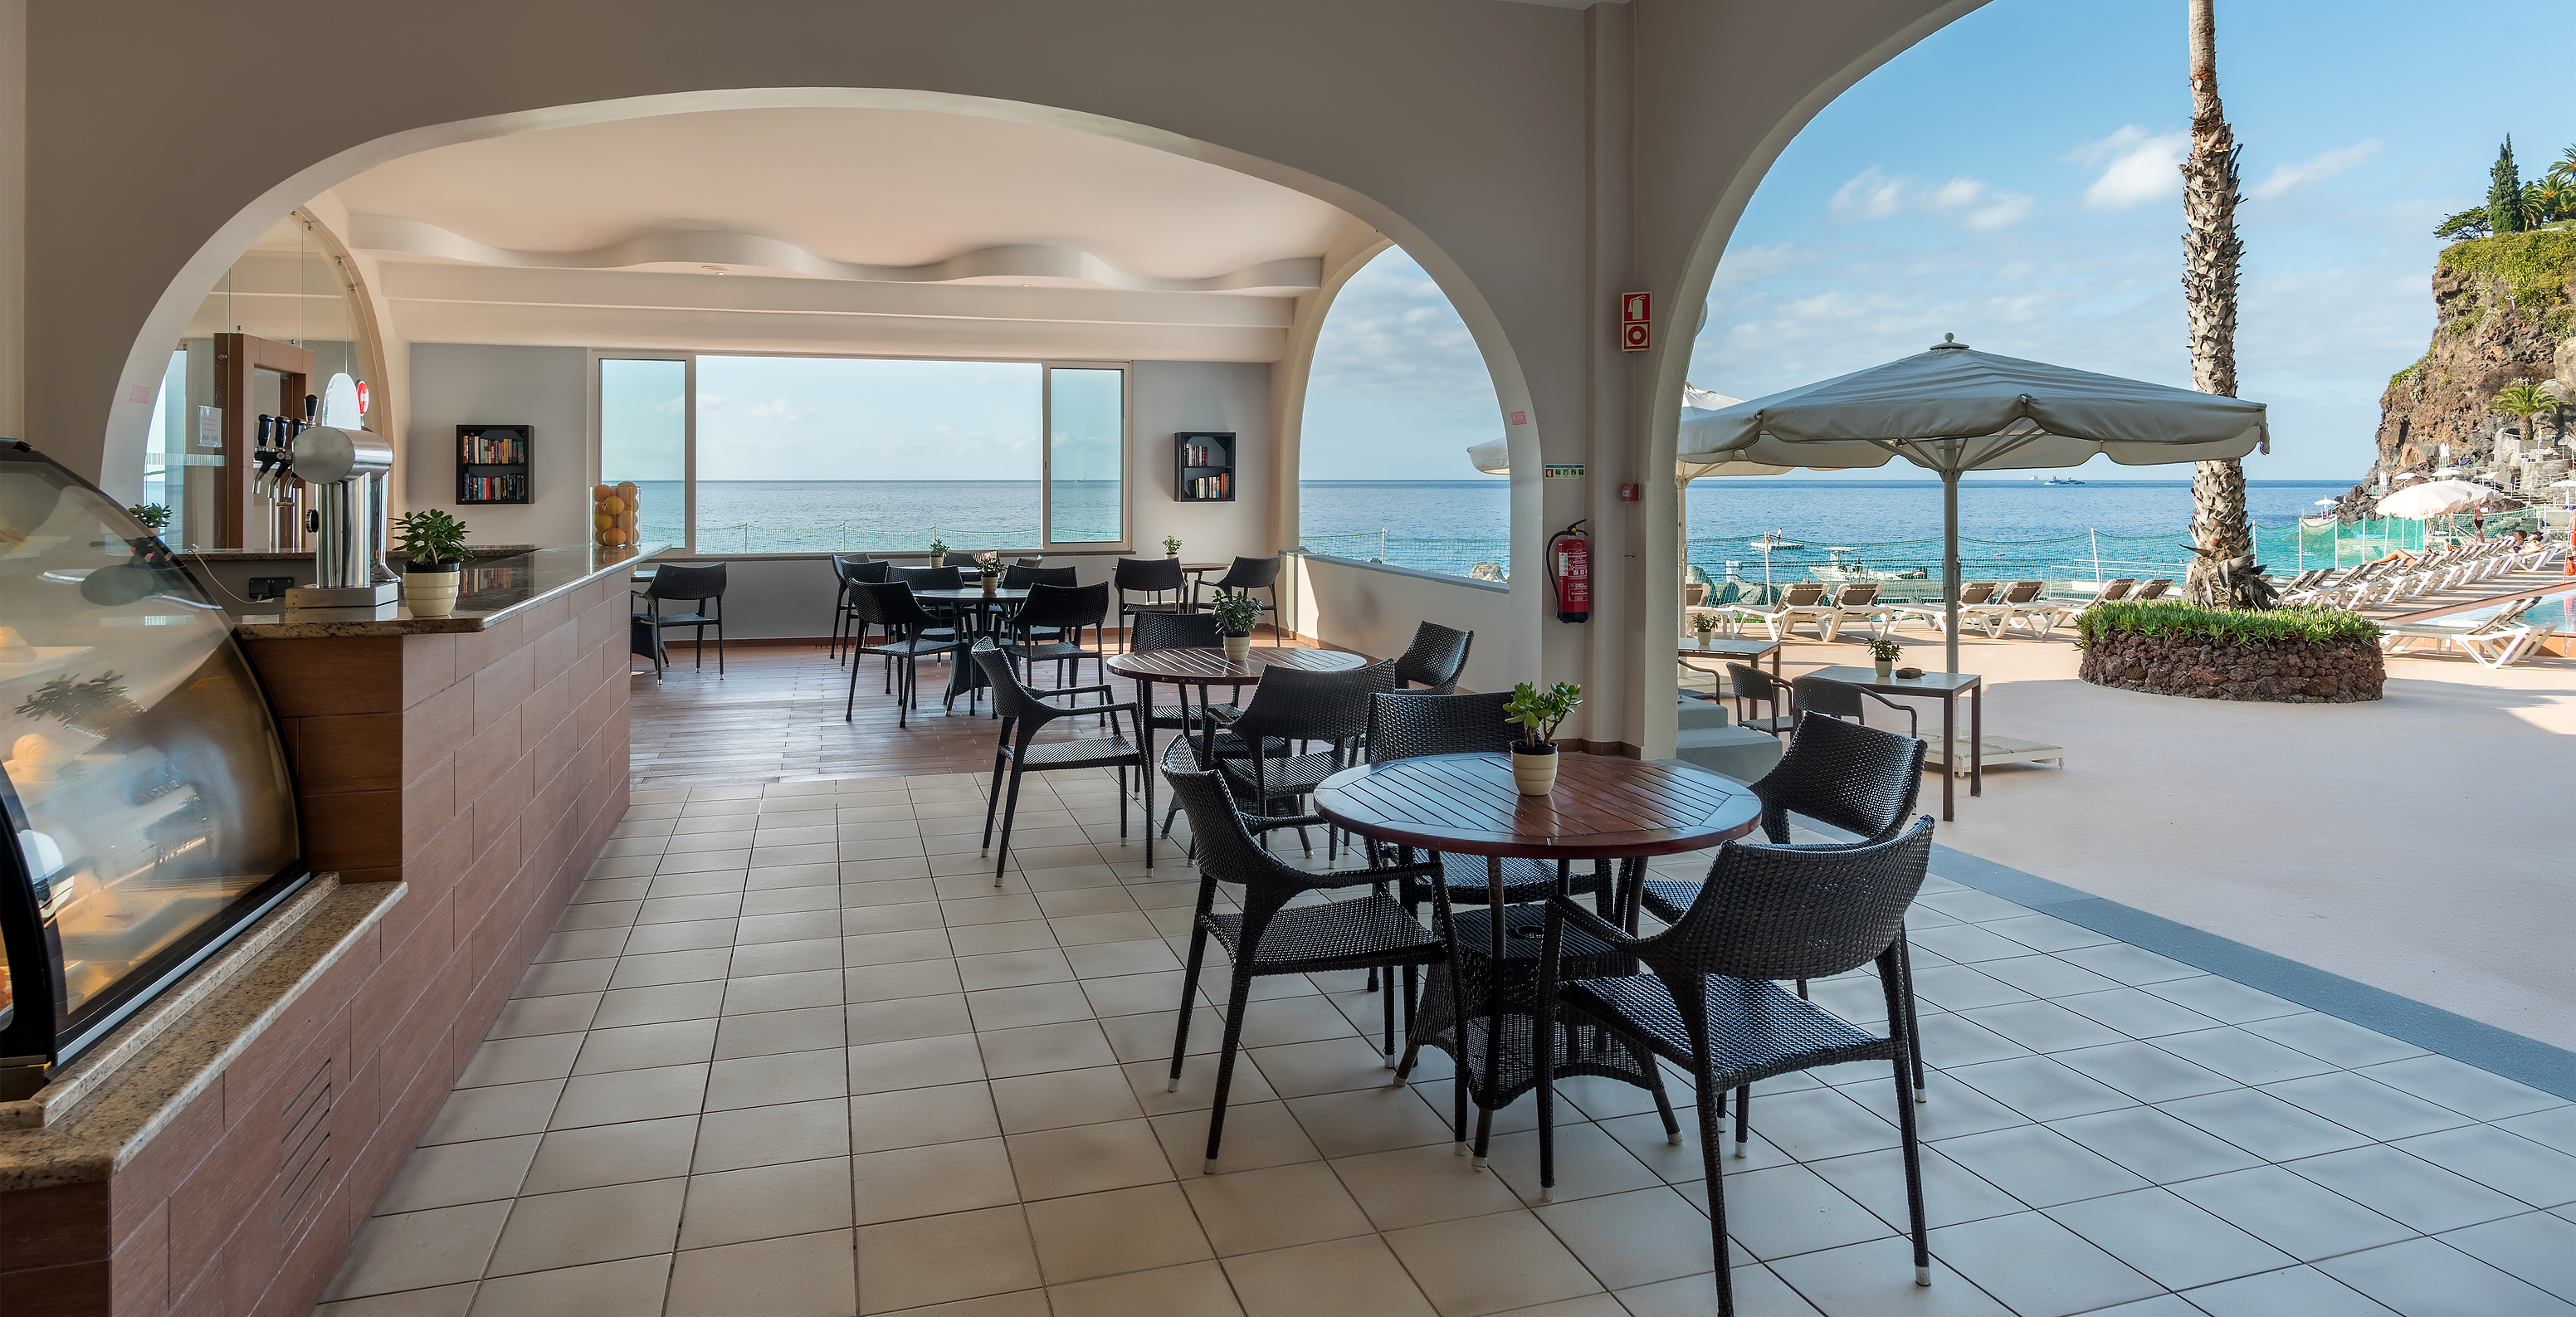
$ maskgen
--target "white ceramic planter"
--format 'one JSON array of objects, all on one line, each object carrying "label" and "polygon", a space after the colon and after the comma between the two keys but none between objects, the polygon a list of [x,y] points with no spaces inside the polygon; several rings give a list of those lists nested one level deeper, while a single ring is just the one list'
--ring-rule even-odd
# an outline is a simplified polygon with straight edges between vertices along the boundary
[{"label": "white ceramic planter", "polygon": [[1515,743],[1511,753],[1512,768],[1517,790],[1523,795],[1545,795],[1551,793],[1561,756],[1551,744],[1544,753],[1527,753],[1522,743]]},{"label": "white ceramic planter", "polygon": [[442,569],[429,570],[414,563],[404,574],[402,588],[404,602],[415,617],[442,618],[451,616],[458,593],[461,573],[457,564],[442,565]]},{"label": "white ceramic planter", "polygon": [[1876,679],[1883,683],[1892,680],[1893,660],[1876,660],[1874,664]]},{"label": "white ceramic planter", "polygon": [[1248,663],[1251,636],[1222,636],[1222,642],[1225,655],[1230,663],[1241,665]]}]

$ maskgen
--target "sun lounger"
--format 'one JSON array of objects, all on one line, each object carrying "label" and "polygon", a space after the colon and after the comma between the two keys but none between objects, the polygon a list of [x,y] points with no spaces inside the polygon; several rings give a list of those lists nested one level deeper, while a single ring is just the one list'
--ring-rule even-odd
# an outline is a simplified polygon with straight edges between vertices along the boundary
[{"label": "sun lounger", "polygon": [[2026,611],[2036,606],[2043,616],[2053,618],[2049,607],[2040,597],[2045,588],[2045,581],[2013,581],[2000,597],[1971,610],[1963,607],[1961,616],[1962,626],[1977,625],[1985,629],[1990,638],[1998,638],[2018,620],[2023,620]]},{"label": "sun lounger", "polygon": [[1835,638],[1846,624],[1857,621],[1868,626],[1874,637],[1883,637],[1891,623],[1893,608],[1876,602],[1882,587],[1876,583],[1850,583],[1843,586],[1834,602],[1833,614],[1823,622],[1823,638],[1829,641]]},{"label": "sun lounger", "polygon": [[[1999,587],[1995,581],[1972,581],[1961,584],[1959,601],[1963,625],[1987,625],[1976,612],[1993,601]],[[1891,627],[1913,618],[1924,618],[1937,633],[1946,626],[1946,605],[1941,599],[1928,602],[1903,606],[1892,610],[1890,623]]]},{"label": "sun lounger", "polygon": [[2436,622],[2382,625],[2381,648],[2391,654],[2407,643],[2429,641],[2440,647],[2456,646],[2485,668],[2500,668],[2518,661],[2536,648],[2547,633],[2544,627],[2523,621],[2526,614],[2540,601],[2540,595],[2513,600],[2484,620],[2472,625],[2446,625]]},{"label": "sun lounger", "polygon": [[[1769,609],[1738,605],[1738,611],[1746,617],[1761,621],[1768,630],[1770,638],[1776,641],[1786,639],[1788,628],[1801,618],[1815,618],[1824,595],[1824,585],[1813,582],[1800,582],[1787,587],[1778,604]],[[1831,613],[1828,606],[1822,612]]]},{"label": "sun lounger", "polygon": [[2135,578],[2119,578],[2100,584],[2093,598],[2079,602],[2061,602],[2022,610],[2021,617],[2025,624],[2035,624],[2034,637],[2045,637],[2056,625],[2070,621],[2078,614],[2098,604],[2124,600],[2137,583]]},{"label": "sun lounger", "polygon": [[2175,582],[2169,578],[2159,578],[2148,581],[2130,596],[2131,602],[2145,602],[2162,598]]}]

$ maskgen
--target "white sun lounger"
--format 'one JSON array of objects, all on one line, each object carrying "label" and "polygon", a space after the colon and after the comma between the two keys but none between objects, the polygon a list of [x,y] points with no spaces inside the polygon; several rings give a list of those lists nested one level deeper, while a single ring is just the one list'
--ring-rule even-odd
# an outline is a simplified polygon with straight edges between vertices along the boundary
[{"label": "white sun lounger", "polygon": [[2440,647],[2456,646],[2485,668],[2500,668],[2515,663],[2536,648],[2547,633],[2543,627],[2523,621],[2525,615],[2540,601],[2540,595],[2514,599],[2486,619],[2472,625],[2446,625],[2436,622],[2382,625],[2381,646],[2384,652],[2394,653],[2407,643],[2429,641]]}]

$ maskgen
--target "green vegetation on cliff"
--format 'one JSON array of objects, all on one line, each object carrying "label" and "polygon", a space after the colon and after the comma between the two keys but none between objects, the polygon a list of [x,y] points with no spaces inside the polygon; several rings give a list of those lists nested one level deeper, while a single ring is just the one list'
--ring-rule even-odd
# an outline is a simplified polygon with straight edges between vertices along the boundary
[{"label": "green vegetation on cliff", "polygon": [[[2576,229],[2546,229],[2464,240],[2443,249],[2436,267],[2472,285],[2499,282],[2525,317],[2555,336],[2565,336],[2570,328],[2569,280],[2576,275]],[[2470,321],[2497,308],[2487,304],[2483,289],[2476,289],[2472,295],[2459,298],[2448,310],[2446,327],[2464,333]]]}]

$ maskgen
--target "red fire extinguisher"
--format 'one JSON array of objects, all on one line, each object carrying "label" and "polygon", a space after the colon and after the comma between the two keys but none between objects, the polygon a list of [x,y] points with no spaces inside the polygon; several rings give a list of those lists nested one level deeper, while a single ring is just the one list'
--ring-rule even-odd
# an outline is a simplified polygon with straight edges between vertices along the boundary
[{"label": "red fire extinguisher", "polygon": [[1589,617],[1589,542],[1581,528],[1586,523],[1580,520],[1550,537],[1545,550],[1546,568],[1556,599],[1558,621],[1583,624]]}]

